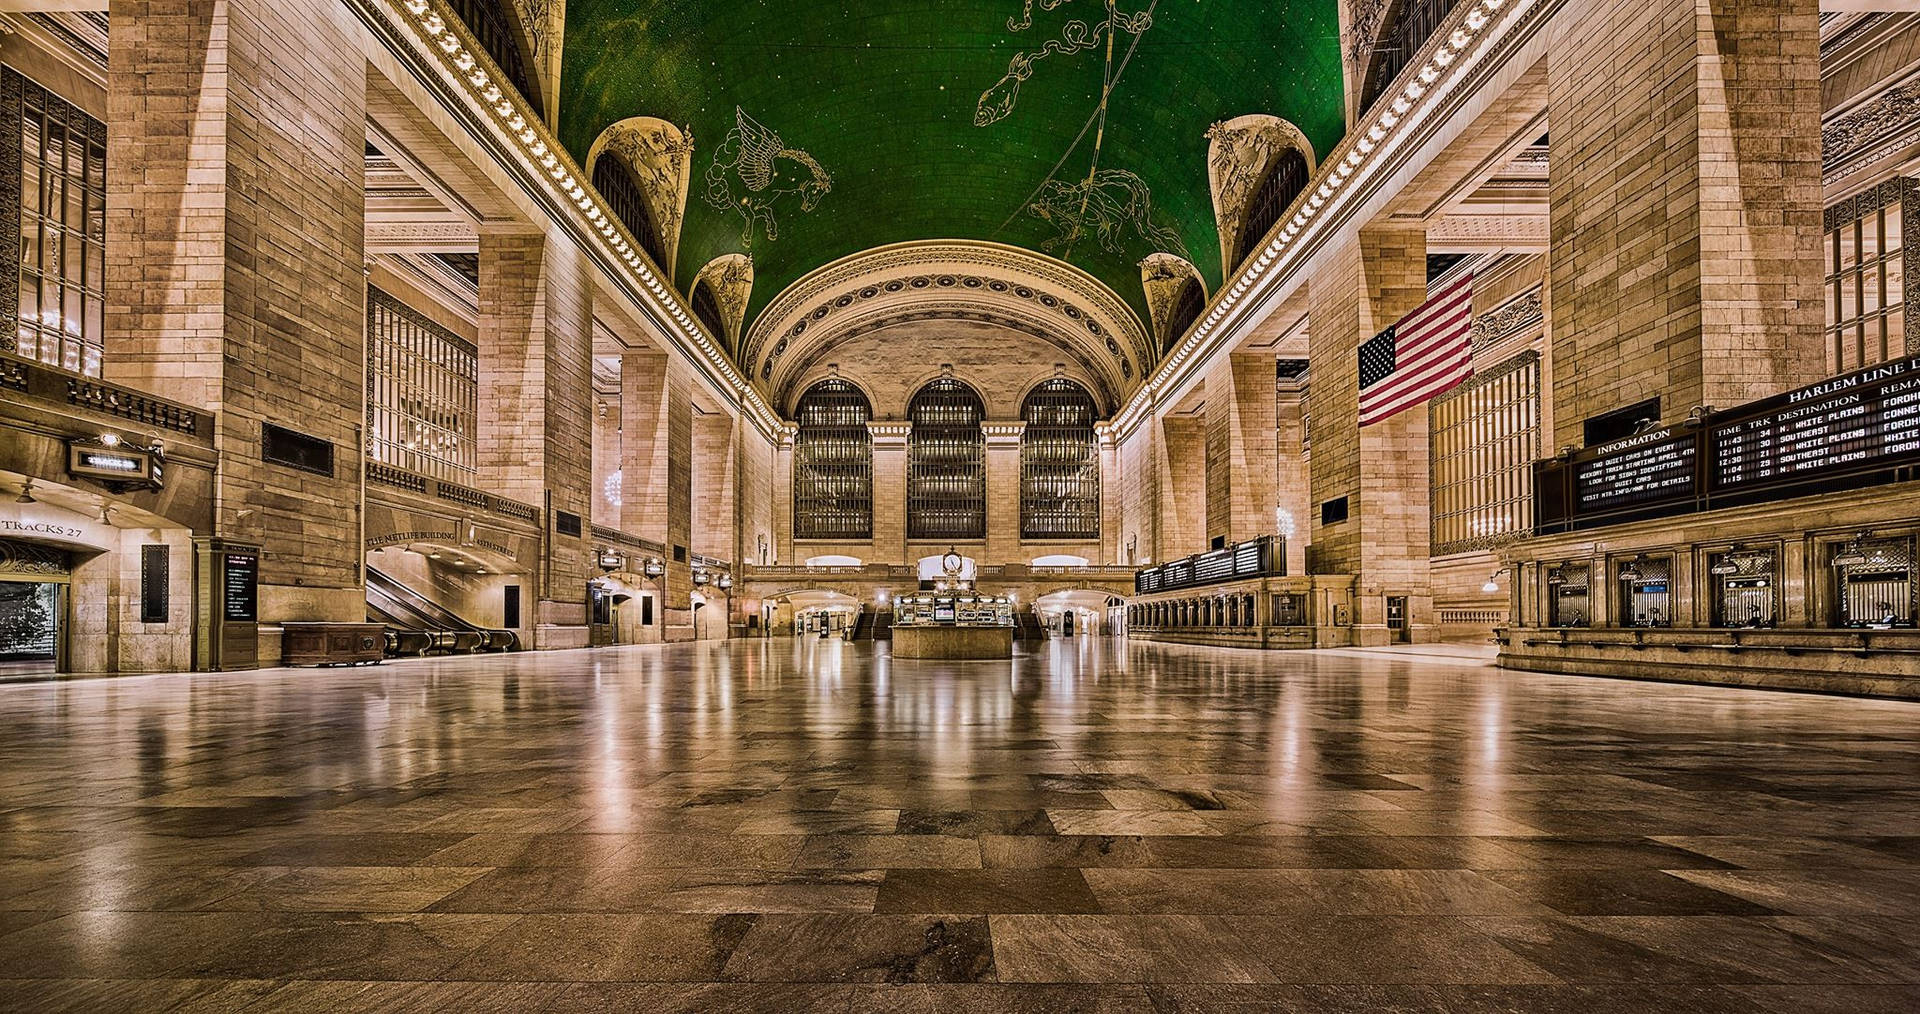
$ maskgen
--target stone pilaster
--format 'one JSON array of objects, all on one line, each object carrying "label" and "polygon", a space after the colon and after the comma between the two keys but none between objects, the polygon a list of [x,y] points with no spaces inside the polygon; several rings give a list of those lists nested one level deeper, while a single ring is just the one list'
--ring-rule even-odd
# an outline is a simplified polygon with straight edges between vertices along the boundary
[{"label": "stone pilaster", "polygon": [[[279,620],[363,620],[361,499],[364,350],[364,211],[365,67],[361,28],[344,6],[323,0],[115,0],[111,29],[107,93],[108,178],[103,372],[106,379],[217,412],[221,465],[215,477],[213,530],[199,533],[261,545],[259,602],[261,662],[277,659]],[[266,423],[282,426],[331,445],[331,469],[325,473],[264,461],[261,436]]]},{"label": "stone pilaster", "polygon": [[1156,484],[1157,532],[1152,555],[1156,564],[1203,551],[1207,548],[1206,527],[1206,437],[1204,415],[1168,415],[1160,420],[1155,465],[1158,476]]},{"label": "stone pilaster", "polygon": [[895,422],[869,422],[873,445],[873,535],[871,560],[878,562],[912,562],[907,559],[905,518],[909,423]]},{"label": "stone pilaster", "polygon": [[1222,357],[1206,377],[1207,473],[1207,538],[1224,536],[1229,544],[1274,532],[1276,440],[1274,366],[1271,356],[1231,355]]},{"label": "stone pilaster", "polygon": [[1547,59],[1552,134],[1550,279],[1556,414],[1553,446],[1582,443],[1586,418],[1659,396],[1664,419],[1682,420],[1695,405],[1730,406],[1818,380],[1825,370],[1820,340],[1821,108],[1817,4],[1812,0],[1651,0],[1632,4],[1591,4],[1561,20]]},{"label": "stone pilaster", "polygon": [[[1386,598],[1407,597],[1414,639],[1430,639],[1435,633],[1430,578],[1429,412],[1423,405],[1363,429],[1358,426],[1358,347],[1425,300],[1425,235],[1417,230],[1369,228],[1336,249],[1309,280],[1311,381],[1309,396],[1312,428],[1311,486],[1313,501],[1308,565],[1314,573],[1355,575],[1355,640],[1361,644],[1386,642]],[[1322,524],[1321,505],[1344,498],[1348,516],[1342,523]]]},{"label": "stone pilaster", "polygon": [[691,611],[691,514],[692,408],[686,369],[665,353],[631,350],[622,357],[622,452],[626,486],[620,527],[628,533],[660,543],[664,548],[665,572],[658,581],[664,640],[690,640],[693,635]]},{"label": "stone pilaster", "polygon": [[793,471],[794,445],[794,431],[789,427],[773,447],[771,490],[772,510],[771,522],[773,546],[769,555],[773,561],[789,564],[798,562],[793,541],[794,483]]},{"label": "stone pilaster", "polygon": [[[566,239],[535,234],[487,234],[480,239],[480,301],[478,474],[482,484],[498,495],[545,509],[546,551],[536,616],[536,648],[584,646],[587,581],[596,574],[589,539],[594,505],[591,283],[581,251]],[[578,521],[576,535],[566,517]]]},{"label": "stone pilaster", "polygon": [[738,499],[737,420],[731,412],[702,413],[694,416],[692,458],[692,550],[696,553],[733,562],[738,562],[739,553],[736,541],[739,533]]},{"label": "stone pilaster", "polygon": [[986,543],[983,557],[988,560],[1025,562],[1021,557],[1021,441],[1026,423],[1017,421],[984,423],[986,480]]}]

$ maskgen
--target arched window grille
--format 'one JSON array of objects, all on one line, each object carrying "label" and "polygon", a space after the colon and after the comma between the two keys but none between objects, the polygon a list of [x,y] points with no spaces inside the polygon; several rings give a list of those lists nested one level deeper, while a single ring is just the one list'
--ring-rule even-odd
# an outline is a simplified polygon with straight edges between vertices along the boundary
[{"label": "arched window grille", "polygon": [[1305,155],[1297,149],[1290,148],[1281,155],[1267,173],[1249,204],[1243,221],[1233,267],[1237,266],[1256,250],[1305,187],[1310,175]]},{"label": "arched window grille", "polygon": [[541,105],[533,89],[515,25],[519,15],[503,0],[448,0],[451,8],[528,104],[539,110]]},{"label": "arched window grille", "polygon": [[722,315],[714,291],[704,278],[695,282],[691,294],[692,310],[713,339],[722,344],[726,344],[727,334]]},{"label": "arched window grille", "polygon": [[908,538],[914,540],[977,540],[985,538],[984,406],[978,394],[965,384],[951,378],[940,378],[926,384],[912,397],[907,410],[910,422],[907,515]]},{"label": "arched window grille", "polygon": [[609,152],[604,152],[595,160],[591,183],[657,267],[665,268],[661,240],[640,185],[622,158]]},{"label": "arched window grille", "polygon": [[1097,409],[1093,397],[1076,381],[1057,377],[1041,384],[1026,395],[1020,415],[1025,423],[1021,449],[1021,523],[1023,540],[1090,540],[1099,538],[1099,457],[1094,425]]},{"label": "arched window grille", "polygon": [[1206,302],[1204,290],[1199,280],[1189,276],[1183,284],[1170,312],[1166,326],[1162,353],[1170,350],[1193,325],[1204,311]]},{"label": "arched window grille", "polygon": [[802,395],[796,410],[797,431],[794,448],[794,534],[796,539],[869,540],[872,532],[872,445],[868,423],[872,417],[871,405],[858,387],[844,380],[828,379],[815,384]]},{"label": "arched window grille", "polygon": [[1400,73],[1422,49],[1428,40],[1461,0],[1398,0],[1388,11],[1384,20],[1386,26],[1377,37],[1371,51],[1373,58],[1365,72],[1360,110],[1363,115],[1381,96],[1389,91]]}]

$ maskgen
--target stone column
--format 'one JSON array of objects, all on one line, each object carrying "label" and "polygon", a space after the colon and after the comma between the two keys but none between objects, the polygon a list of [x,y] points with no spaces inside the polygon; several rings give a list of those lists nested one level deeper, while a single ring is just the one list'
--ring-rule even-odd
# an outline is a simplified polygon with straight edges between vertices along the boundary
[{"label": "stone column", "polygon": [[690,594],[692,411],[686,368],[661,352],[629,351],[622,358],[622,453],[626,487],[620,527],[628,533],[660,543],[664,548],[665,572],[657,582],[663,640],[690,640],[693,636]]},{"label": "stone column", "polygon": [[1009,422],[986,422],[982,426],[985,442],[986,489],[986,537],[982,563],[1026,563],[1030,557],[1021,550],[1021,441],[1026,423],[1016,420]]},{"label": "stone column", "polygon": [[772,514],[773,546],[770,555],[776,563],[791,565],[798,562],[793,541],[794,440],[797,430],[788,424],[774,449],[772,488]]},{"label": "stone column", "polygon": [[1092,562],[1102,564],[1126,563],[1125,548],[1127,510],[1125,504],[1123,478],[1120,468],[1119,451],[1110,428],[1104,423],[1096,426],[1100,474],[1100,553]]},{"label": "stone column", "polygon": [[1584,419],[1658,396],[1664,420],[1679,421],[1700,404],[1724,408],[1819,380],[1826,370],[1821,342],[1821,89],[1817,4],[1812,0],[1652,0],[1630,4],[1590,4],[1556,20],[1557,41],[1546,50],[1552,130],[1550,279],[1555,413],[1551,447],[1583,443]]},{"label": "stone column", "polygon": [[1206,377],[1207,481],[1208,540],[1221,535],[1231,544],[1274,532],[1276,439],[1274,361],[1271,357],[1235,354],[1224,357]]},{"label": "stone column", "polygon": [[1152,555],[1157,564],[1203,551],[1207,548],[1206,527],[1206,437],[1203,415],[1168,415],[1159,421],[1161,439],[1157,443],[1156,466],[1158,470],[1156,543]]},{"label": "stone column", "polygon": [[[106,87],[108,160],[103,376],[106,380],[216,412],[221,465],[215,477],[213,528],[195,535],[258,544],[264,549],[259,578],[260,662],[271,665],[279,656],[279,620],[363,621],[365,617],[361,505],[365,299],[364,222],[365,61],[361,27],[342,5],[325,0],[114,0]],[[322,473],[263,460],[264,425],[284,426],[331,448],[331,466]]]},{"label": "stone column", "polygon": [[[1426,292],[1424,232],[1375,226],[1344,242],[1309,280],[1311,329],[1308,343],[1314,372],[1308,396],[1314,433],[1311,463],[1313,514],[1308,563],[1314,573],[1355,575],[1354,632],[1358,644],[1387,643],[1386,598],[1407,597],[1413,639],[1430,640],[1437,636],[1430,581],[1430,512],[1429,411],[1421,405],[1363,429],[1358,426],[1358,347],[1423,302]],[[1322,525],[1320,505],[1345,498],[1346,521]]]},{"label": "stone column", "polygon": [[873,439],[873,541],[869,562],[912,561],[907,558],[905,517],[906,501],[907,444],[911,424],[900,422],[869,422],[868,427]]},{"label": "stone column", "polygon": [[739,533],[737,471],[737,418],[730,412],[701,413],[694,417],[692,455],[692,552],[736,563],[740,561],[736,541]]},{"label": "stone column", "polygon": [[567,238],[527,234],[482,233],[479,246],[480,302],[478,477],[488,491],[544,510],[546,552],[538,587],[534,645],[540,649],[586,645],[586,582],[598,573],[592,560],[590,531],[593,515],[593,418],[591,285],[582,253]]},{"label": "stone column", "polygon": [[622,467],[619,398],[617,394],[607,395],[595,392],[592,447],[593,471],[590,490],[595,518],[606,518],[613,527],[618,527],[620,511],[619,506],[607,499],[608,479]]},{"label": "stone column", "polygon": [[[1291,519],[1293,531],[1287,538],[1287,568],[1290,575],[1307,574],[1307,547],[1312,529],[1313,505],[1308,468],[1307,403],[1305,385],[1293,384],[1283,391],[1276,390],[1274,418],[1274,447],[1273,478],[1275,505]],[[1276,534],[1284,534],[1280,520],[1273,520]]]}]

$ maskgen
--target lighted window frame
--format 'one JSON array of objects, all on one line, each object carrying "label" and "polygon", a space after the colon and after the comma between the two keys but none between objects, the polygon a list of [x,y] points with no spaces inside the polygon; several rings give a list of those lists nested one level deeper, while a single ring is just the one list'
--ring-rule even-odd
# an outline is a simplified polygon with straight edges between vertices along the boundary
[{"label": "lighted window frame", "polygon": [[1094,426],[1099,408],[1087,389],[1071,379],[1057,378],[1038,384],[1023,401],[1021,415],[1025,424],[1021,444],[1021,531],[1023,540],[1094,540],[1100,536],[1100,475],[1098,441]]},{"label": "lighted window frame", "polygon": [[1525,536],[1532,529],[1533,463],[1540,455],[1540,356],[1529,349],[1497,365],[1431,402],[1430,448],[1432,484],[1432,552],[1436,555],[1485,549]]},{"label": "lighted window frame", "polygon": [[908,413],[911,427],[908,444],[907,536],[910,540],[969,541],[985,539],[986,527],[984,405],[978,394],[965,383],[951,378],[939,378],[924,385],[909,402]]},{"label": "lighted window frame", "polygon": [[367,287],[367,454],[370,461],[449,481],[468,484],[475,478],[477,459],[478,356],[476,346],[410,308],[376,286]]},{"label": "lighted window frame", "polygon": [[868,424],[872,417],[871,404],[857,386],[844,380],[830,379],[814,384],[800,398],[795,411],[797,430],[794,440],[793,472],[794,538],[801,540],[867,541],[872,538],[872,440]]},{"label": "lighted window frame", "polygon": [[1905,307],[1907,265],[1904,238],[1917,196],[1914,181],[1895,178],[1827,209],[1822,248],[1825,302],[1824,330],[1827,372],[1833,376],[1907,355],[1908,347]]},{"label": "lighted window frame", "polygon": [[14,327],[4,350],[76,373],[100,376],[104,329],[104,256],[106,132],[104,124],[11,68],[3,68],[5,104],[20,116],[18,247],[20,262]]}]

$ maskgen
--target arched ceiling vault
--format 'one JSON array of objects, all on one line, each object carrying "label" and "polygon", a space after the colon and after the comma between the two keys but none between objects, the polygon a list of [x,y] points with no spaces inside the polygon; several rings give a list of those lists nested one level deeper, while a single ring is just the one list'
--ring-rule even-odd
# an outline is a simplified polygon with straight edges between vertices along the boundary
[{"label": "arched ceiling vault", "polygon": [[[1221,283],[1220,247],[1209,184],[1208,127],[1253,112],[1297,123],[1314,151],[1330,150],[1344,127],[1338,0],[625,0],[569,0],[565,5],[559,113],[561,139],[582,160],[606,127],[636,116],[687,127],[692,139],[691,180],[673,281],[686,292],[700,267],[725,254],[751,255],[756,281],[746,316],[752,333],[781,293],[821,266],[863,251],[938,237],[997,243],[1055,257],[1100,280],[1141,321],[1147,317],[1137,264],[1150,254],[1168,251],[1192,262],[1210,289]],[[757,378],[762,365],[742,362]]]},{"label": "arched ceiling vault", "polygon": [[1098,388],[1095,395],[1107,406],[1117,406],[1151,369],[1155,347],[1131,309],[1099,280],[1063,262],[1011,246],[965,241],[924,241],[872,249],[826,265],[793,283],[767,306],[749,328],[740,362],[775,404],[785,404],[795,392],[792,386],[841,341],[907,320],[942,319],[986,321],[1040,338],[1081,366]]}]

